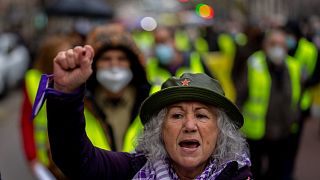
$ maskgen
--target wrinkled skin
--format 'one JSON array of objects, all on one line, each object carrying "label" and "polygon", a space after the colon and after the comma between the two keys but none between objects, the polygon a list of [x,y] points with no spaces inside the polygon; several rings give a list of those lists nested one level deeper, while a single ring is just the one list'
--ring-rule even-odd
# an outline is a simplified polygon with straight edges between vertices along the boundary
[{"label": "wrinkled skin", "polygon": [[180,179],[194,178],[200,174],[206,166],[211,155],[215,149],[218,134],[217,119],[217,110],[213,107],[197,102],[182,102],[169,106],[164,122],[162,135],[166,151],[167,151],[172,161],[173,167]]}]

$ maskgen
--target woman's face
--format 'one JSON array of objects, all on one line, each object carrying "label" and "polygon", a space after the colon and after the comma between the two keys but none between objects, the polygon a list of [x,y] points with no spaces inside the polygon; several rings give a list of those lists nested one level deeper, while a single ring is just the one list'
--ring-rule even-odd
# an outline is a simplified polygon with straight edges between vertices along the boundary
[{"label": "woman's face", "polygon": [[173,166],[177,172],[182,171],[201,173],[205,167],[208,159],[215,149],[218,134],[217,119],[217,110],[213,106],[209,106],[198,102],[181,102],[169,106],[167,114],[164,121],[162,134],[165,147],[173,163]]},{"label": "woman's face", "polygon": [[118,50],[109,50],[105,52],[104,52],[98,60],[96,65],[97,69],[117,67],[124,68],[130,68],[130,62],[127,56],[124,51]]}]

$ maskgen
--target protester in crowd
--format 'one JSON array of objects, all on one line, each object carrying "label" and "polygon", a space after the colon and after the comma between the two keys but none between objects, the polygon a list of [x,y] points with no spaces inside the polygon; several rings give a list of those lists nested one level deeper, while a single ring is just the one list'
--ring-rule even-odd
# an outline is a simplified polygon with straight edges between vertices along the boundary
[{"label": "protester in crowd", "polygon": [[299,116],[299,106],[301,87],[301,80],[299,63],[294,59],[287,55],[286,34],[280,30],[271,30],[266,33],[263,43],[263,49],[254,53],[247,62],[247,70],[241,81],[242,86],[239,92],[237,101],[240,106],[245,119],[244,125],[242,129],[247,138],[249,145],[252,163],[252,170],[253,174],[256,179],[285,179],[287,167],[286,163],[289,155],[290,147],[289,141],[293,130],[294,125],[297,121]]},{"label": "protester in crowd", "polygon": [[[287,39],[288,53],[298,61],[300,62],[301,66],[302,75],[304,86],[303,84],[305,90],[319,83],[320,81],[320,77],[318,76],[320,67],[319,62],[320,57],[318,55],[318,48],[313,42],[309,41],[310,37],[307,38],[307,36],[313,36],[309,33],[305,34],[302,32],[298,22],[289,21],[285,28],[287,35]],[[302,109],[305,110],[310,108],[310,102],[302,106]]]},{"label": "protester in crowd", "polygon": [[167,27],[158,27],[154,32],[155,45],[154,46],[154,54],[152,58],[148,59],[147,66],[146,65],[148,80],[153,86],[151,90],[152,93],[160,90],[161,85],[165,80],[173,75],[179,76],[185,72],[201,73],[205,73],[212,77],[210,71],[206,67],[202,58],[200,54],[196,52],[180,51],[176,48],[175,40],[173,31]]},{"label": "protester in crowd", "polygon": [[[248,24],[245,28],[244,30],[244,34],[245,34],[248,40],[246,44],[243,46],[239,46],[235,54],[235,57],[232,69],[232,78],[235,85],[235,87],[241,86],[241,81],[239,81],[239,79],[247,68],[247,59],[255,52],[261,49],[263,36],[263,32],[262,29],[257,26],[252,24]],[[237,90],[240,88],[236,88]]]},{"label": "protester in crowd", "polygon": [[237,49],[239,45],[237,44],[236,37],[239,37],[241,33],[234,26],[230,26],[230,28],[222,28],[225,30],[222,30],[221,26],[217,25],[210,25],[205,30],[205,36],[207,43],[208,41],[209,52],[204,54],[206,64],[211,72],[220,82],[225,92],[227,97],[235,103],[236,97],[236,91],[234,83],[232,79],[232,69],[234,66],[235,54],[238,50]]},{"label": "protester in crowd", "polygon": [[[29,162],[32,169],[36,176],[40,179],[45,179],[53,176],[52,172],[57,178],[62,179],[63,175],[61,173],[52,162],[49,152],[49,144],[47,134],[47,120],[45,106],[41,111],[37,117],[33,120],[31,120],[32,108],[36,95],[38,85],[42,74],[53,74],[53,64],[52,60],[58,52],[72,48],[76,44],[80,44],[79,38],[76,36],[57,34],[52,35],[50,34],[45,37],[41,42],[41,46],[39,48],[31,69],[28,70],[25,75],[23,87],[23,97],[21,121],[22,139],[26,158]],[[48,171],[49,168],[51,172]]]},{"label": "protester in crowd", "polygon": [[[243,123],[243,116],[235,105],[225,97],[219,82],[204,74],[194,74],[186,73],[179,77],[172,77],[163,83],[160,91],[149,96],[142,104],[140,112],[141,122],[145,125],[144,130],[139,139],[135,153],[112,152],[93,147],[84,130],[85,126],[83,112],[83,101],[86,81],[92,73],[91,65],[94,54],[91,45],[60,52],[54,60],[55,66],[54,75],[43,77],[44,82],[39,87],[39,93],[46,89],[49,134],[53,158],[58,165],[70,178],[79,179],[202,179],[251,179],[251,174],[249,169],[250,163],[248,157],[246,143],[239,130]],[[45,85],[46,80],[51,82],[47,89]],[[35,107],[42,102],[35,102]]]},{"label": "protester in crowd", "polygon": [[[289,166],[288,171],[288,176],[291,177],[293,176],[295,161],[298,151],[303,128],[304,128],[304,124],[307,119],[310,118],[310,112],[314,99],[313,101],[312,95],[310,90],[318,85],[320,81],[320,61],[319,50],[316,45],[312,42],[308,40],[307,35],[311,37],[311,33],[303,33],[300,26],[298,22],[293,21],[289,21],[284,28],[287,34],[287,41],[288,51],[289,55],[295,58],[300,64],[302,76],[302,97],[300,105],[301,113],[297,124],[296,129],[291,138],[290,159],[288,163]],[[305,28],[309,30],[308,24],[305,24]]]},{"label": "protester in crowd", "polygon": [[[85,101],[86,131],[90,139],[95,146],[103,149],[125,151],[130,151],[134,149],[133,139],[139,132],[142,128],[139,118],[136,118],[138,112],[139,104],[148,96],[150,86],[147,81],[144,69],[142,65],[144,60],[139,50],[133,42],[129,34],[125,32],[122,26],[113,24],[106,26],[98,26],[88,35],[87,42],[95,48],[96,52],[93,64],[94,74],[88,81]],[[31,103],[35,99],[36,91],[34,88],[38,85],[41,73],[52,74],[52,62],[45,62],[49,59],[53,59],[53,57],[42,57],[52,55],[52,51],[63,50],[68,41],[59,40],[44,44],[44,48],[41,52],[40,57],[36,64],[37,69],[32,69],[28,74],[27,79],[29,89],[32,93]],[[37,148],[36,153],[42,160],[44,165],[50,165],[50,156],[48,152],[46,133],[44,134],[41,130],[46,131],[47,118],[39,118],[47,115],[44,109],[35,119],[33,124],[36,126],[34,134],[30,139],[36,139]],[[33,127],[28,118],[30,117],[31,111],[24,113],[23,122],[32,129]],[[57,178],[62,179],[60,175]],[[26,146],[32,145],[27,143]],[[31,133],[23,133],[31,135]]]},{"label": "protester in crowd", "polygon": [[132,142],[135,136],[139,133],[142,128],[139,118],[137,118],[140,104],[149,94],[150,86],[147,80],[146,73],[144,68],[145,60],[139,48],[137,47],[130,34],[125,31],[124,27],[119,24],[111,24],[106,26],[99,26],[93,29],[89,34],[87,38],[87,43],[93,46],[95,53],[92,66],[93,70],[93,74],[88,81],[87,86],[87,94],[86,104],[88,108],[95,112],[94,114],[99,117],[101,126],[100,126],[107,135],[109,145],[112,150],[123,151],[129,151],[134,150],[134,145]]}]

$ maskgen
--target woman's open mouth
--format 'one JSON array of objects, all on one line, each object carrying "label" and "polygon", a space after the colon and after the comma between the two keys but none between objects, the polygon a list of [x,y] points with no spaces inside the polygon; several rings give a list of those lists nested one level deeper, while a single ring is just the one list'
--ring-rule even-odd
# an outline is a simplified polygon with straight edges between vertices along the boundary
[{"label": "woman's open mouth", "polygon": [[191,153],[189,152],[193,152],[196,151],[199,146],[200,146],[200,142],[199,141],[194,139],[189,139],[191,140],[183,140],[179,142],[179,146],[181,147],[183,151]]}]

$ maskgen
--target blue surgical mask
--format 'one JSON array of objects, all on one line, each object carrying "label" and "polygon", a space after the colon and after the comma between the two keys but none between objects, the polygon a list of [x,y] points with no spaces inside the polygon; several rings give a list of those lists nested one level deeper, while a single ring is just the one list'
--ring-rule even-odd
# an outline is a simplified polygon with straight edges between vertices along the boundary
[{"label": "blue surgical mask", "polygon": [[296,39],[294,37],[288,36],[290,37],[287,37],[286,41],[288,49],[290,50],[295,48],[297,43]]},{"label": "blue surgical mask", "polygon": [[172,62],[174,56],[174,52],[173,48],[169,45],[163,44],[158,44],[157,46],[156,44],[155,50],[155,54],[161,64],[166,65],[170,64],[170,62]]}]

